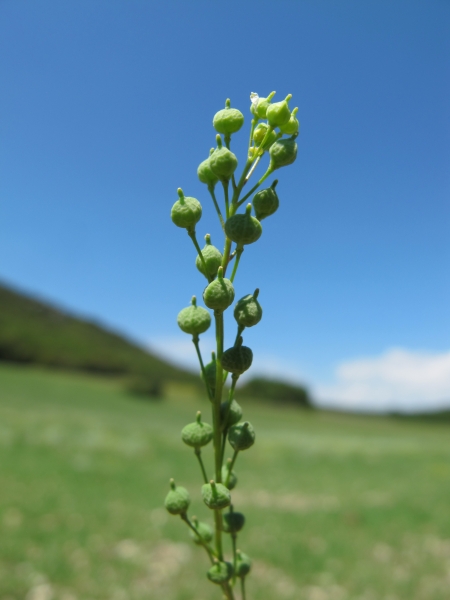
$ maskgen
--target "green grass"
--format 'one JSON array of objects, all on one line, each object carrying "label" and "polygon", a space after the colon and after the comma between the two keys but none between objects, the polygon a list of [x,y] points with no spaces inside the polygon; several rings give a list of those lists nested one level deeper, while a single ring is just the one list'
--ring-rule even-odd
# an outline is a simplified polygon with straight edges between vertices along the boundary
[{"label": "green grass", "polygon": [[[211,515],[200,499],[200,473],[191,451],[181,444],[179,432],[200,407],[207,416],[208,403],[174,395],[164,402],[139,401],[129,396],[112,380],[19,367],[0,366],[0,600],[220,600],[220,590],[204,579],[207,563],[203,551],[191,543],[181,519],[168,516],[162,507],[170,475],[192,492],[192,513],[211,522]],[[450,429],[449,425],[339,415],[252,404],[243,407],[245,416],[255,427],[258,442],[237,460],[239,483],[233,495],[236,509],[245,512],[248,521],[237,544],[254,558],[254,571],[248,582],[248,600],[448,600],[450,585]],[[206,450],[206,461],[211,466],[211,454]]]}]

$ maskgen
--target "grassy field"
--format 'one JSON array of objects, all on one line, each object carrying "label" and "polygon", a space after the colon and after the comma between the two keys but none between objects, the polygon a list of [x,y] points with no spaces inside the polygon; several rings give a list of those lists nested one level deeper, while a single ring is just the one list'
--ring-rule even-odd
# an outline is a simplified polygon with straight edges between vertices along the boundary
[{"label": "grassy field", "polygon": [[[220,600],[220,591],[204,579],[207,563],[203,551],[192,544],[181,520],[167,515],[162,507],[170,476],[190,489],[193,500],[192,513],[211,522],[211,515],[199,498],[200,474],[193,456],[178,438],[182,426],[193,419],[196,408],[208,411],[207,403],[174,393],[164,402],[140,401],[126,395],[112,380],[9,366],[0,366],[0,600]],[[254,558],[254,571],[248,582],[248,600],[447,600],[450,596],[450,426],[309,412],[249,404],[244,413],[256,428],[257,444],[238,459],[239,484],[232,496],[237,509],[247,514],[247,523],[238,545]]]}]

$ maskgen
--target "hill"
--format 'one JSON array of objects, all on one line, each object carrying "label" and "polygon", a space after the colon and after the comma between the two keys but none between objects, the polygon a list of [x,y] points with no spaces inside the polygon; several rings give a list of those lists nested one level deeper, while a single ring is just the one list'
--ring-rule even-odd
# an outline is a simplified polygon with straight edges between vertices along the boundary
[{"label": "hill", "polygon": [[239,392],[240,396],[266,401],[272,401],[278,403],[288,403],[303,408],[314,408],[308,391],[305,387],[288,383],[274,379],[260,378],[251,378],[251,380],[239,388]]},{"label": "hill", "polygon": [[0,361],[37,364],[56,368],[76,370],[126,377],[129,385],[134,391],[158,396],[165,382],[172,381],[197,384],[197,377],[164,361],[122,336],[109,330],[97,323],[76,317],[64,311],[0,284]]}]

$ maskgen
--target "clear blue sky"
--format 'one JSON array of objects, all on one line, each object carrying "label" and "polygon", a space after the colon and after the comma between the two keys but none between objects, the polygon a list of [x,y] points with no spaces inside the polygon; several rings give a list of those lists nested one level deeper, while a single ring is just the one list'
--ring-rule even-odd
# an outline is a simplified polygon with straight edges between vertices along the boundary
[{"label": "clear blue sky", "polygon": [[[219,230],[206,190],[197,180],[196,169],[214,143],[213,116],[227,97],[246,114],[246,125],[233,144],[241,160],[247,139],[249,95],[252,90],[263,96],[275,89],[280,99],[290,92],[301,123],[297,163],[279,172],[280,211],[265,222],[263,238],[245,252],[236,288],[238,298],[259,285],[265,319],[245,337],[255,354],[255,369],[265,370],[269,362],[278,373],[305,380],[325,401],[330,395],[351,402],[336,367],[364,369],[361,360],[369,361],[370,377],[383,377],[385,400],[408,405],[407,385],[396,391],[377,370],[380,363],[395,370],[396,347],[414,373],[414,360],[441,365],[440,382],[433,401],[450,400],[450,277],[450,173],[450,3],[444,0],[302,1],[177,1],[93,0],[76,2],[4,0],[0,3],[1,156],[0,278],[82,314],[89,315],[154,347],[172,349],[177,360],[182,344],[175,317],[194,293],[201,297],[204,281],[192,265],[195,254],[185,233],[172,225],[169,214],[179,186],[203,203],[205,213],[197,231],[218,240]],[[361,392],[360,406],[377,404]],[[425,391],[416,402],[429,401]]]}]

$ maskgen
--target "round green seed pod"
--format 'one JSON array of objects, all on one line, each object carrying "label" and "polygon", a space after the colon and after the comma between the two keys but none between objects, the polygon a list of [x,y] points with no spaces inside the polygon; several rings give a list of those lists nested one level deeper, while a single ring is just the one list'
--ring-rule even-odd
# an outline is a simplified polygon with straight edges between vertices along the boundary
[{"label": "round green seed pod", "polygon": [[229,490],[222,484],[216,483],[212,480],[210,482],[203,485],[201,489],[202,497],[205,504],[211,509],[220,509],[225,508],[231,504],[231,498]]},{"label": "round green seed pod", "polygon": [[208,543],[212,541],[213,537],[213,532],[211,528],[208,524],[198,521],[197,517],[192,517],[192,522],[198,534],[197,536],[191,529],[189,533],[192,539],[197,545],[202,545],[202,543]]},{"label": "round green seed pod", "polygon": [[223,268],[219,266],[217,279],[211,282],[205,289],[203,293],[203,298],[207,307],[215,310],[222,311],[229,307],[233,302],[235,294],[233,285],[229,279],[223,278]]},{"label": "round green seed pod", "polygon": [[[198,177],[201,182],[213,187],[215,186],[218,181],[218,177],[212,172],[210,165],[210,157],[209,157],[201,163],[198,167],[197,172]],[[210,156],[214,151],[214,149],[211,149]]]},{"label": "round green seed pod", "polygon": [[270,161],[269,168],[271,171],[293,163],[295,161],[297,154],[297,145],[295,141],[295,137],[294,136],[290,138],[277,140],[271,147],[269,151],[270,155]]},{"label": "round green seed pod", "polygon": [[185,488],[180,486],[176,486],[174,481],[172,478],[170,481],[170,486],[171,488],[165,499],[165,507],[169,513],[174,515],[186,513],[190,503],[190,497],[188,492]]},{"label": "round green seed pod", "polygon": [[241,451],[250,448],[254,444],[255,440],[255,434],[254,430],[252,426],[248,421],[243,423],[239,423],[231,427],[228,433],[228,440],[232,447],[236,450]]},{"label": "round green seed pod", "polygon": [[244,527],[245,521],[245,517],[242,513],[236,512],[230,512],[223,515],[224,523],[223,530],[229,533],[236,533],[240,531]]},{"label": "round green seed pod", "polygon": [[288,123],[291,116],[291,112],[289,108],[288,103],[292,96],[290,93],[283,101],[271,104],[268,107],[266,113],[266,117],[270,126],[275,127],[279,127],[284,125]]},{"label": "round green seed pod", "polygon": [[208,278],[216,275],[219,268],[222,262],[222,254],[216,247],[211,244],[211,239],[209,233],[205,237],[206,244],[202,250],[202,254],[206,265],[206,273],[205,271],[203,263],[199,256],[196,257],[196,266],[199,271]]},{"label": "round green seed pod", "polygon": [[244,115],[238,110],[230,107],[230,100],[226,99],[225,108],[216,113],[213,119],[213,125],[217,132],[226,135],[230,135],[240,130],[244,122]]},{"label": "round green seed pod", "polygon": [[251,204],[248,204],[245,214],[235,214],[228,219],[225,224],[225,231],[227,236],[238,245],[246,245],[256,242],[262,234],[262,227],[260,223],[256,218],[251,216]]},{"label": "round green seed pod", "polygon": [[222,145],[222,141],[220,135],[216,136],[218,146],[210,157],[210,167],[213,173],[217,176],[219,180],[225,182],[229,180],[239,164],[236,157],[232,152]]},{"label": "round green seed pod", "polygon": [[233,567],[231,563],[227,562],[220,562],[216,560],[214,565],[207,571],[207,576],[210,581],[216,584],[220,585],[230,580],[233,574]]},{"label": "round green seed pod", "polygon": [[298,111],[298,107],[295,107],[292,112],[289,121],[284,125],[280,126],[280,131],[284,134],[290,135],[297,134],[299,130],[300,125],[296,115]]},{"label": "round green seed pod", "polygon": [[[255,129],[253,135],[253,139],[256,145],[260,145],[264,139],[268,130],[268,125],[265,123],[260,123]],[[276,132],[272,130],[269,134],[263,147],[264,149],[268,149],[276,141],[277,137]]]},{"label": "round green seed pod", "polygon": [[200,202],[196,199],[192,197],[185,197],[181,188],[178,188],[179,199],[173,204],[171,211],[171,219],[176,226],[190,230],[194,229],[196,224],[200,219],[202,215],[202,208]]},{"label": "round green seed pod", "polygon": [[235,471],[232,470],[230,475],[230,479],[229,480],[228,485],[226,485],[227,477],[228,479],[229,468],[231,461],[231,459],[229,459],[229,463],[227,460],[227,464],[223,465],[221,473],[222,475],[222,480],[224,485],[230,490],[234,489],[237,484],[238,479],[237,478]]},{"label": "round green seed pod", "polygon": [[207,363],[204,369],[206,377],[206,382],[203,372],[200,373],[202,379],[208,386],[214,396],[216,384],[216,370],[217,372],[216,356],[214,352],[212,352],[212,358],[211,362]]},{"label": "round green seed pod", "polygon": [[222,402],[220,410],[221,422],[225,420],[227,412],[228,411],[228,415],[227,422],[225,426],[227,428],[241,420],[243,412],[241,407],[234,398],[228,410],[228,406],[228,402]]},{"label": "round green seed pod", "polygon": [[206,309],[197,306],[195,296],[193,296],[191,302],[191,306],[185,308],[180,311],[177,318],[178,325],[183,332],[194,335],[198,335],[207,331],[211,323],[211,317],[209,313]]},{"label": "round green seed pod", "polygon": [[259,323],[262,317],[262,309],[257,299],[259,294],[259,289],[256,289],[254,293],[245,296],[236,303],[234,311],[234,317],[239,325],[243,327],[251,327]]},{"label": "round green seed pod", "polygon": [[238,551],[237,553],[236,574],[237,576],[242,578],[246,576],[250,572],[251,568],[251,560],[248,555],[242,552]]},{"label": "round green seed pod", "polygon": [[252,202],[256,217],[260,221],[269,216],[275,213],[279,206],[279,200],[275,188],[279,180],[275,180],[270,187],[257,192],[253,198]]},{"label": "round green seed pod", "polygon": [[236,375],[240,375],[250,368],[253,358],[253,354],[250,348],[242,345],[242,337],[240,337],[238,344],[224,351],[222,355],[221,362],[223,369]]},{"label": "round green seed pod", "polygon": [[257,93],[252,92],[250,95],[251,103],[250,110],[253,115],[258,119],[265,119],[266,117],[267,110],[270,105],[271,101],[274,96],[276,92],[271,92],[267,98],[260,98]]},{"label": "round green seed pod", "polygon": [[209,424],[201,422],[201,413],[199,410],[197,413],[196,421],[187,425],[183,428],[181,433],[182,441],[189,446],[196,448],[202,447],[208,444],[212,440],[213,434],[213,428]]}]

